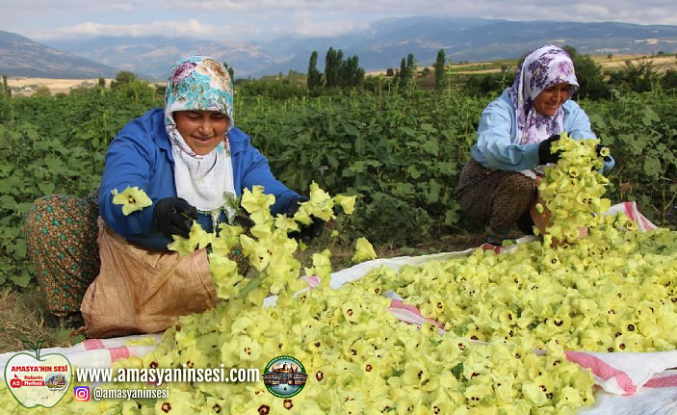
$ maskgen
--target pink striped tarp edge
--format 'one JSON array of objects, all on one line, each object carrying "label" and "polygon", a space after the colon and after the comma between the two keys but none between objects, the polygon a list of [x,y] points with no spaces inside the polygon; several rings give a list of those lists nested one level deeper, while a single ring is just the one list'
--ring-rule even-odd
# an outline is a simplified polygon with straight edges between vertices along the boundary
[{"label": "pink striped tarp edge", "polygon": [[421,314],[417,308],[406,304],[401,301],[396,299],[392,299],[389,308],[390,311],[395,310],[405,310],[413,314],[423,322],[430,322],[436,325],[441,329],[444,329],[444,325],[436,320],[427,318]]},{"label": "pink striped tarp edge", "polygon": [[643,387],[650,388],[660,388],[677,387],[677,374],[670,374],[665,376],[658,376],[651,379],[644,384]]},{"label": "pink striped tarp edge", "polygon": [[85,350],[89,351],[90,350],[94,350],[103,349],[106,347],[101,339],[87,339],[82,342],[82,344]]},{"label": "pink striped tarp edge", "polygon": [[112,363],[122,358],[129,358],[130,356],[130,352],[127,346],[121,346],[109,349],[108,350],[110,354],[111,361]]},{"label": "pink striped tarp edge", "polygon": [[591,369],[593,375],[604,380],[614,378],[619,387],[624,391],[624,395],[630,395],[636,392],[638,388],[633,382],[628,374],[613,367],[599,358],[588,353],[571,351],[565,351],[568,360],[582,367]]}]

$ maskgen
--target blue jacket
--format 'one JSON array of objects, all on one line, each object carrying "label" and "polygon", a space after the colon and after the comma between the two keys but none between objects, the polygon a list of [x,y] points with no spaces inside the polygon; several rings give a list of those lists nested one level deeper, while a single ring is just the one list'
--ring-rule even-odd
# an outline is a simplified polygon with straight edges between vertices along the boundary
[{"label": "blue jacket", "polygon": [[[506,89],[502,95],[488,105],[482,113],[478,130],[478,140],[471,150],[472,157],[485,167],[494,170],[518,171],[535,168],[539,165],[538,149],[539,143],[525,144],[516,144],[517,136],[515,109]],[[575,101],[567,100],[562,107],[564,112],[563,123],[564,130],[574,138],[579,139],[597,138],[591,130],[589,118]],[[611,161],[604,163],[603,171],[610,171],[616,162],[611,157]]]},{"label": "blue jacket", "polygon": [[[167,245],[172,240],[160,234],[153,223],[153,207],[148,207],[124,217],[120,205],[112,204],[113,196],[111,192],[114,188],[121,192],[129,186],[137,186],[145,191],[154,204],[165,197],[176,197],[176,190],[174,180],[174,163],[170,141],[165,129],[163,109],[152,109],[142,116],[133,120],[122,129],[110,145],[105,158],[105,166],[99,191],[99,203],[100,213],[106,224],[132,243],[146,249],[157,250],[167,250]],[[270,212],[274,215],[285,211],[288,204],[299,195],[290,190],[272,175],[266,158],[252,146],[250,137],[236,127],[228,133],[236,194],[240,196],[243,190],[258,185],[264,186],[264,193],[275,195],[276,201]],[[198,222],[209,232],[213,231],[210,215],[198,214]],[[223,212],[219,222],[226,221]]]}]

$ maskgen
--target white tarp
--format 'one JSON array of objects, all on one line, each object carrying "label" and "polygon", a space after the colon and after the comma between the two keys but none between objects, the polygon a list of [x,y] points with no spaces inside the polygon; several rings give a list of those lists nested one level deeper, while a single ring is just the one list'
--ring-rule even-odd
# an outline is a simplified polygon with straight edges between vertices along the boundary
[{"label": "white tarp", "polygon": [[[579,415],[668,415],[677,413],[677,370],[671,372],[666,369],[677,367],[677,351],[657,353],[592,353],[580,352],[568,352],[568,359],[591,369],[599,386],[604,389],[595,393],[597,403],[592,407],[579,410]],[[40,354],[60,353],[66,356],[72,365],[83,368],[110,368],[116,359],[132,356],[140,357],[153,350],[156,346],[125,346],[128,342],[145,338],[151,338],[158,342],[162,334],[152,334],[111,339],[90,339],[69,348],[56,348],[44,349]],[[412,257],[408,256],[368,261],[331,274],[331,288],[339,289],[343,284],[360,279],[369,271],[380,266],[386,266],[396,270],[403,265],[419,265],[432,260],[445,260],[467,256],[472,250]],[[420,324],[427,320],[418,311],[395,298],[388,310],[404,321],[413,324]],[[657,228],[638,212],[635,203],[626,202],[613,206],[608,213],[625,213],[640,224],[640,232]],[[0,354],[1,377],[7,362],[15,353]],[[268,297],[263,306],[274,306],[276,298]],[[306,278],[311,288],[318,283],[317,277]],[[501,254],[507,253],[518,247],[515,245],[502,249]],[[531,242],[535,237],[520,238],[517,243]]]}]

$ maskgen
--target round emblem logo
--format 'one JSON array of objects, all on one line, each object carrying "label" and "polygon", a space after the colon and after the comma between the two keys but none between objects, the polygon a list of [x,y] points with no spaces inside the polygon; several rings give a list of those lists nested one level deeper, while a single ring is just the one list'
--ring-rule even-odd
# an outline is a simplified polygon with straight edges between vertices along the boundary
[{"label": "round emblem logo", "polygon": [[303,364],[298,360],[292,356],[283,355],[285,356],[279,356],[273,359],[266,365],[263,376],[264,383],[269,392],[275,396],[281,398],[289,398],[298,395],[304,387],[307,379],[307,375]]}]

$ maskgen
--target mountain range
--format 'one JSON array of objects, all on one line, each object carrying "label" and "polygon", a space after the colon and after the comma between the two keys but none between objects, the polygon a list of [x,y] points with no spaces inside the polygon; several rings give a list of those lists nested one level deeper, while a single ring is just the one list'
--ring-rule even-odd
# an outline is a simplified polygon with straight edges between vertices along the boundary
[{"label": "mountain range", "polygon": [[[642,25],[614,22],[583,23],[577,22],[537,21],[519,22],[515,21],[442,17],[412,17],[376,21],[366,30],[334,37],[309,37],[288,36],[264,42],[237,42],[226,39],[217,41],[188,38],[150,37],[101,37],[83,40],[53,40],[42,46],[18,35],[0,32],[0,73],[28,75],[50,72],[51,77],[68,77],[70,70],[106,76],[112,68],[131,71],[151,79],[164,80],[175,61],[187,55],[196,54],[209,55],[234,67],[237,77],[270,75],[291,70],[306,72],[310,55],[314,50],[319,52],[318,69],[323,70],[324,54],[329,47],[343,50],[344,56],[358,55],[361,67],[368,71],[399,67],[401,59],[412,53],[420,66],[433,64],[439,49],[444,49],[447,57],[454,61],[481,61],[517,57],[546,43],[574,46],[581,54],[648,54],[660,52],[677,53],[677,26],[653,25]],[[34,53],[27,57],[24,50],[30,50]],[[5,40],[9,35],[14,37],[14,41]],[[6,49],[8,42],[13,48]]]},{"label": "mountain range", "polygon": [[27,38],[11,32],[0,31],[0,75],[45,78],[64,78],[69,79],[82,78],[113,77],[118,72],[115,68],[91,61],[33,41]]}]

